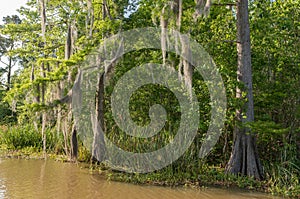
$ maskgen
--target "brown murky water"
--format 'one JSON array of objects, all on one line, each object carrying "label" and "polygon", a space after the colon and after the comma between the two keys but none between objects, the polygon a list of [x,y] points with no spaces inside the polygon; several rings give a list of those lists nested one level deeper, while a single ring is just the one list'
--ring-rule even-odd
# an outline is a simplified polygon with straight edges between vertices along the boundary
[{"label": "brown murky water", "polygon": [[275,197],[259,193],[241,192],[232,190],[214,189],[210,188],[203,190],[198,190],[186,188],[171,188],[151,186],[141,186],[123,183],[109,182],[98,175],[89,174],[86,169],[81,169],[73,164],[55,162],[55,161],[6,159],[0,159],[0,199],[5,198],[35,198],[39,199],[46,198],[68,198],[72,199],[91,198],[116,199],[189,199],[201,199],[244,199],[255,198],[270,199]]}]

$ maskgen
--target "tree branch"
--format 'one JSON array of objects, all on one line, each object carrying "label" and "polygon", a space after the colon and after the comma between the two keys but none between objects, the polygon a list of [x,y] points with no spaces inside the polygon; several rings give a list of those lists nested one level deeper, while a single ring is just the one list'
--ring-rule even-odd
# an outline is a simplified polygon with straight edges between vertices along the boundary
[{"label": "tree branch", "polygon": [[[10,65],[4,62],[0,59],[0,62],[6,65],[7,66],[8,66]],[[6,70],[6,72],[7,72],[7,71]]]},{"label": "tree branch", "polygon": [[236,6],[236,3],[213,3],[212,6]]}]

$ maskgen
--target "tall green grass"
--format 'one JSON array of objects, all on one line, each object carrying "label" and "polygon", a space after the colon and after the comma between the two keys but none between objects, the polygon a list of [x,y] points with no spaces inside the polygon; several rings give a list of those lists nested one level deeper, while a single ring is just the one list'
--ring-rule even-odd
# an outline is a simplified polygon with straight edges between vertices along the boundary
[{"label": "tall green grass", "polygon": [[265,166],[266,172],[266,176],[267,180],[266,185],[267,185],[270,192],[274,194],[289,196],[294,197],[300,197],[300,164],[299,160],[294,160],[296,161],[288,161],[280,163],[271,163]]},{"label": "tall green grass", "polygon": [[[29,147],[35,148],[37,151],[42,150],[43,146],[42,137],[41,132],[39,132],[34,129],[33,125],[28,124],[28,125],[17,126],[13,126],[9,127],[6,129],[0,129],[0,145],[4,145],[7,149],[12,150],[17,150]],[[46,134],[47,139],[46,146],[47,151],[59,151],[62,146],[62,138],[50,129],[47,129]]]}]

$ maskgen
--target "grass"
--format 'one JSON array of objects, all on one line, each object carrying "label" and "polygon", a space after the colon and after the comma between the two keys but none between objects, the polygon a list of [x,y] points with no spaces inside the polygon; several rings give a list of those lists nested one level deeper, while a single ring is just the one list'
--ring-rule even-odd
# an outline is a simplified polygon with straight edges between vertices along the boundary
[{"label": "grass", "polygon": [[244,176],[240,176],[225,174],[224,169],[222,168],[211,167],[207,166],[206,170],[198,170],[198,175],[194,176],[190,174],[186,173],[170,173],[167,168],[160,171],[147,174],[131,174],[119,172],[109,172],[106,174],[108,179],[112,180],[137,184],[147,184],[165,186],[186,186],[199,188],[202,187],[214,187],[237,188],[249,190],[253,190],[273,194],[271,195],[285,196],[293,198],[300,198],[299,174],[290,172],[279,166],[273,169],[273,173],[268,172],[265,181],[259,181],[249,177]]},{"label": "grass", "polygon": [[300,164],[297,164],[291,161],[286,161],[286,162],[274,164],[270,164],[268,169],[267,167],[267,170],[266,174],[268,179],[266,182],[267,188],[269,192],[274,193],[280,195],[295,197],[296,197],[300,198],[300,182],[299,184],[300,178]]},{"label": "grass", "polygon": [[[41,133],[36,131],[34,127],[31,125],[27,125],[23,126],[3,127],[0,128],[0,145],[7,150],[14,150],[29,149],[31,148],[37,151],[41,150],[43,146],[42,137]],[[47,140],[46,145],[47,151],[52,152],[59,152],[63,150],[62,147],[62,137],[58,135],[50,130],[47,130],[46,133]]]}]

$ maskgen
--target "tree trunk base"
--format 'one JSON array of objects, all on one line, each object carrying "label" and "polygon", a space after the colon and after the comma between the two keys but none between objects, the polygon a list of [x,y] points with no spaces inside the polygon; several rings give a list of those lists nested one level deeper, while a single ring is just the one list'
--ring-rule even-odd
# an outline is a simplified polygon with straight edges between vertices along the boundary
[{"label": "tree trunk base", "polygon": [[228,163],[225,169],[226,173],[229,173],[237,175],[242,175],[246,176],[253,177],[258,180],[262,180],[264,178],[263,174],[263,170],[257,153],[255,143],[255,139],[252,135],[244,133],[240,134],[238,134],[235,140],[232,154]]}]

